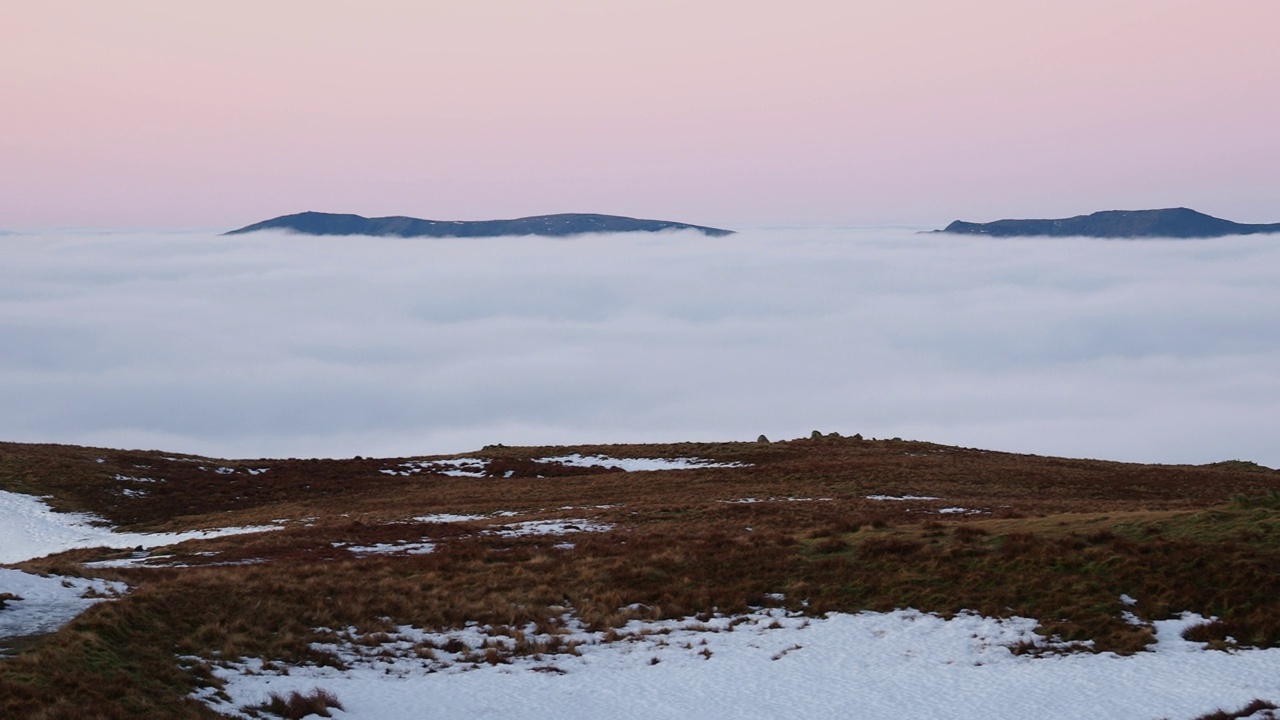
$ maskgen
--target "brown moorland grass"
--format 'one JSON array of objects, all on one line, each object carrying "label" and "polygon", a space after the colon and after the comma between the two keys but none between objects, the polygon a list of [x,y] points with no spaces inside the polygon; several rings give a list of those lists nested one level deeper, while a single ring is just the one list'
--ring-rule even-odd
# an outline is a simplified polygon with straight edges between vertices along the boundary
[{"label": "brown moorland grass", "polygon": [[[26,570],[122,579],[134,588],[125,598],[97,605],[58,633],[25,646],[16,658],[0,661],[0,717],[212,717],[210,710],[186,697],[196,687],[218,688],[210,666],[251,656],[278,663],[342,663],[313,644],[352,638],[374,646],[401,625],[447,631],[474,621],[515,642],[467,650],[475,662],[501,662],[511,653],[554,656],[571,648],[528,638],[526,629],[555,636],[567,611],[596,631],[622,627],[628,620],[700,617],[777,604],[805,613],[916,608],[927,612],[1033,616],[1045,637],[1123,653],[1139,651],[1152,641],[1150,626],[1125,621],[1125,610],[1148,622],[1189,610],[1221,618],[1188,634],[1213,645],[1280,646],[1280,583],[1271,573],[1280,557],[1280,473],[1239,461],[1200,467],[1160,466],[1015,455],[913,442],[824,438],[786,442],[488,449],[470,456],[490,460],[483,478],[383,473],[425,458],[227,461],[154,452],[0,444],[0,488],[51,495],[59,509],[91,511],[134,529],[178,529],[278,522],[280,531],[190,542],[153,553],[157,567],[95,568],[84,564],[129,553],[89,548],[21,564]],[[696,457],[749,466],[641,473],[565,467],[534,460],[574,452],[625,457]],[[611,530],[554,536],[514,535],[521,522],[553,519],[609,525]],[[429,554],[362,554],[358,548],[427,541],[435,545]],[[470,514],[480,518],[451,524],[414,519],[437,513]],[[871,500],[867,496],[930,497],[937,500]],[[1132,607],[1120,603],[1122,593],[1138,599]]]}]

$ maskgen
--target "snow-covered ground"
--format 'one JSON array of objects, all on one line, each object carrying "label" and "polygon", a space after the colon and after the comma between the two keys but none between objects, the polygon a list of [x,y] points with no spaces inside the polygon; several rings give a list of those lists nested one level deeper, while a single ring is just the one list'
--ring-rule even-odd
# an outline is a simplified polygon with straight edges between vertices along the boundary
[{"label": "snow-covered ground", "polygon": [[0,639],[51,632],[68,622],[91,605],[124,592],[128,588],[122,583],[80,578],[44,577],[10,569],[0,569],[0,593],[8,593],[21,599],[11,599],[3,603],[4,607],[0,611]]},{"label": "snow-covered ground", "polygon": [[[176,533],[116,533],[99,518],[92,515],[54,512],[38,497],[0,490],[0,564],[15,563],[75,548],[98,547],[124,548],[165,546],[188,540],[280,529],[278,526],[238,527]],[[7,593],[21,597],[22,601],[9,601],[0,611],[0,638],[37,634],[55,630],[102,597],[122,593],[126,588],[122,584],[55,576],[43,577],[15,570],[0,570],[0,594]]]},{"label": "snow-covered ground", "polygon": [[227,535],[278,530],[278,526],[235,527],[175,533],[139,533],[115,532],[100,519],[88,514],[56,513],[37,497],[0,490],[0,564],[13,563],[75,548],[100,547],[122,548],[137,547],[159,547],[194,539],[212,538]]},{"label": "snow-covered ground", "polygon": [[577,655],[547,655],[495,665],[465,661],[466,649],[422,659],[410,649],[424,642],[441,647],[453,636],[475,650],[489,637],[475,626],[452,634],[428,634],[404,627],[382,646],[364,647],[353,637],[331,647],[351,668],[290,667],[286,676],[255,659],[219,672],[232,702],[206,701],[225,714],[266,701],[270,694],[309,693],[318,688],[334,693],[346,709],[333,711],[334,718],[420,718],[427,707],[433,716],[571,720],[575,718],[997,718],[1191,718],[1220,709],[1237,709],[1257,698],[1280,701],[1280,650],[1209,651],[1180,637],[1182,629],[1203,620],[1194,614],[1155,623],[1158,644],[1129,658],[1110,654],[1012,655],[1007,646],[1034,639],[1035,620],[961,615],[949,620],[907,609],[888,613],[833,614],[812,620],[766,610],[740,617],[630,624],[613,643],[577,627],[565,638],[578,642]]}]

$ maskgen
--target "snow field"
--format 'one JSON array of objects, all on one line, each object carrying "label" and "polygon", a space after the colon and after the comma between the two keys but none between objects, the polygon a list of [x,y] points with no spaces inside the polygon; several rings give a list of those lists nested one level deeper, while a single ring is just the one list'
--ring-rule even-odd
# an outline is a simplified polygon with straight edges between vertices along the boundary
[{"label": "snow field", "polygon": [[1209,651],[1180,637],[1182,630],[1204,620],[1192,614],[1154,623],[1158,642],[1148,651],[1125,657],[1109,654],[1013,655],[1008,646],[1036,640],[1034,619],[993,619],[965,613],[949,619],[910,610],[800,618],[778,610],[761,610],[744,616],[628,624],[611,640],[585,630],[566,616],[561,642],[576,652],[511,658],[494,666],[483,661],[484,647],[509,648],[511,639],[493,637],[488,628],[472,626],[450,633],[428,633],[402,626],[381,645],[365,645],[352,633],[323,648],[337,653],[350,668],[289,667],[286,675],[256,659],[216,669],[232,701],[220,702],[202,693],[212,708],[235,717],[238,708],[265,702],[271,693],[309,692],[318,687],[334,693],[345,706],[334,718],[421,718],[424,707],[440,717],[535,718],[813,718],[817,717],[972,718],[1192,718],[1215,710],[1240,708],[1256,698],[1280,700],[1280,650]]}]

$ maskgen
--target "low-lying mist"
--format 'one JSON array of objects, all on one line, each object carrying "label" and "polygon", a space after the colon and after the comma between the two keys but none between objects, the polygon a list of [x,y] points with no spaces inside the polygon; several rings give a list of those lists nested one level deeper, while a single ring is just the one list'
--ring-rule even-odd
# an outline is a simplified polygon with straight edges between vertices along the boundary
[{"label": "low-lying mist", "polygon": [[475,450],[484,445],[795,438],[815,429],[1034,453],[1173,463],[1244,459],[1280,466],[1280,236],[1187,241],[1011,240],[920,234],[904,229],[752,230],[722,239],[685,234],[443,240],[258,234],[223,238],[210,233],[50,233],[5,236],[0,274],[0,439],[170,450],[226,457],[409,455]]}]

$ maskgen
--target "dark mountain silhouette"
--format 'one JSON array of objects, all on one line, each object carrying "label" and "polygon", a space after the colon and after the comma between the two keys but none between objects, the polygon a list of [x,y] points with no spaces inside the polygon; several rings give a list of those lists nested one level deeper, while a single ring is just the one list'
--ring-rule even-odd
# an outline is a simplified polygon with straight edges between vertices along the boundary
[{"label": "dark mountain silhouette", "polygon": [[1106,238],[1141,238],[1145,237],[1204,238],[1265,233],[1280,233],[1280,223],[1268,224],[1242,224],[1217,218],[1186,208],[1127,211],[1105,211],[1062,219],[1007,219],[984,223],[955,221],[939,232],[963,234],[979,234],[1002,237],[1017,236],[1076,236]]},{"label": "dark mountain silhouette", "polygon": [[266,230],[282,230],[311,235],[360,235],[414,237],[486,237],[531,235],[560,237],[588,233],[651,232],[673,230],[695,230],[711,236],[730,235],[733,231],[669,221],[652,220],[600,214],[556,214],[505,220],[471,221],[438,221],[399,216],[372,218],[351,214],[337,214],[314,212],[305,212],[275,218],[224,233],[230,235]]}]

